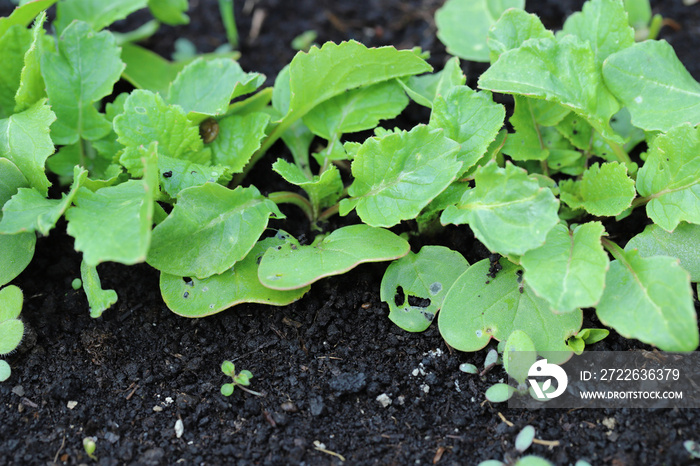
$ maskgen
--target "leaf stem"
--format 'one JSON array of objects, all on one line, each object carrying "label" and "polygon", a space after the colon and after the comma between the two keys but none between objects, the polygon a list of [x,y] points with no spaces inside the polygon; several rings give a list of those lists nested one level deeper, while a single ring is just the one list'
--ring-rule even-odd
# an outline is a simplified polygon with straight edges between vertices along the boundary
[{"label": "leaf stem", "polygon": [[294,205],[300,208],[311,222],[315,220],[314,209],[310,201],[306,198],[296,193],[285,191],[280,191],[278,192],[269,193],[268,198],[277,204],[281,204],[285,203]]},{"label": "leaf stem", "polygon": [[256,396],[264,396],[264,393],[254,391],[245,387],[240,384],[236,384],[237,387],[246,392]]},{"label": "leaf stem", "polygon": [[616,158],[620,162],[626,166],[631,173],[631,168],[633,163],[629,156],[622,147],[618,144],[612,141],[606,139],[607,144],[612,148]]},{"label": "leaf stem", "polygon": [[339,213],[339,203],[336,203],[336,204],[328,208],[321,213],[318,217],[318,221],[325,221],[329,219],[330,217]]},{"label": "leaf stem", "polygon": [[614,258],[622,263],[626,263],[623,249],[615,243],[611,241],[606,237],[601,238],[601,242],[604,247]]}]

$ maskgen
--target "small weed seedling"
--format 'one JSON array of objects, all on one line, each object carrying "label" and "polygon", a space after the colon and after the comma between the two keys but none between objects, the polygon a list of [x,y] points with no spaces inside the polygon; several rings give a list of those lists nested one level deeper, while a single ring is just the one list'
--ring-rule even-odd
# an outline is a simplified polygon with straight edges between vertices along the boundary
[{"label": "small weed seedling", "polygon": [[82,442],[85,453],[94,461],[97,461],[97,456],[95,455],[96,447],[96,437],[85,437]]},{"label": "small weed seedling", "polygon": [[[0,356],[12,353],[19,345],[22,339],[24,332],[24,324],[19,318],[22,307],[23,297],[21,290],[13,284],[4,288],[0,289]],[[6,361],[0,359],[0,382],[8,379],[11,374],[11,369],[9,365]]]},{"label": "small weed seedling", "polygon": [[232,382],[222,385],[221,392],[224,396],[230,396],[233,394],[235,387],[239,387],[242,390],[253,395],[259,396],[263,396],[263,394],[246,388],[250,385],[250,381],[253,377],[253,374],[247,370],[243,370],[236,374],[235,364],[227,360],[222,363],[221,369],[224,374],[232,378]]}]

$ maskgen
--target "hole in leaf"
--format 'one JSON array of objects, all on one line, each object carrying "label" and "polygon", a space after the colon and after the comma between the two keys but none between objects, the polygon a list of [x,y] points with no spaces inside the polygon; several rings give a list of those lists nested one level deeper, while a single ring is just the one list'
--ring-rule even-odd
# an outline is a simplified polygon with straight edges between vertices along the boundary
[{"label": "hole in leaf", "polygon": [[183,298],[185,298],[185,299],[189,297],[189,292],[186,291],[185,293],[184,291]]},{"label": "hole in leaf", "polygon": [[426,308],[430,306],[431,302],[432,301],[428,298],[422,298],[417,296],[409,295],[408,296],[408,302],[410,306],[415,307]]},{"label": "hole in leaf", "polygon": [[425,319],[429,322],[432,322],[436,314],[423,311],[421,311],[421,313]]},{"label": "hole in leaf", "polygon": [[396,293],[394,297],[394,301],[396,306],[403,306],[405,302],[405,294],[402,287],[398,286],[396,290]]},{"label": "hole in leaf", "polygon": [[182,277],[182,279],[187,286],[194,286],[194,283],[191,277]]}]

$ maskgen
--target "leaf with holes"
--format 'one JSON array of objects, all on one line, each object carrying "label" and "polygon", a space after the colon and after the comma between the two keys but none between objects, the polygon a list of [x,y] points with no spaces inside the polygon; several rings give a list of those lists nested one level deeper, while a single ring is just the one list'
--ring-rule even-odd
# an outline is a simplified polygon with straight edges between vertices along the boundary
[{"label": "leaf with holes", "polygon": [[287,291],[273,290],[262,285],[258,277],[258,265],[265,252],[270,248],[280,247],[295,240],[289,235],[281,231],[276,236],[259,241],[243,260],[239,261],[230,269],[203,279],[192,277],[182,277],[162,272],[160,278],[160,288],[163,299],[169,308],[177,314],[186,317],[202,317],[216,313],[241,303],[255,303],[279,306],[285,306],[299,299],[309,290],[309,286]]},{"label": "leaf with holes", "polygon": [[390,312],[389,317],[395,324],[405,330],[413,332],[421,332],[427,329],[441,307],[444,297],[456,279],[470,266],[461,254],[442,246],[425,246],[416,254],[410,252],[402,258],[394,262],[387,268],[381,283],[381,299],[389,305]]}]

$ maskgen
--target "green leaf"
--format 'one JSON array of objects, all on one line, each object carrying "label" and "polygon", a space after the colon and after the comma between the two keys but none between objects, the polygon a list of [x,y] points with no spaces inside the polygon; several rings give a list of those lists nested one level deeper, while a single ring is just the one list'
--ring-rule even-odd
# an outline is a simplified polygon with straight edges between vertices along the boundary
[{"label": "green leaf", "polygon": [[625,247],[625,251],[637,250],[640,257],[667,256],[679,259],[681,265],[690,275],[691,282],[700,282],[700,226],[681,222],[673,232],[668,232],[654,224],[646,226],[643,232],[631,238]]},{"label": "green leaf", "polygon": [[574,13],[566,19],[562,33],[574,35],[590,44],[595,55],[595,61],[599,69],[607,57],[614,53],[634,45],[635,39],[634,29],[629,26],[627,14],[622,3],[616,0],[590,0],[584,4],[581,12]]},{"label": "green leaf", "polygon": [[314,134],[328,140],[332,140],[346,133],[352,133],[374,128],[380,121],[396,117],[408,105],[408,99],[399,83],[392,80],[348,91],[325,101],[315,107],[303,117],[303,122]]},{"label": "green leaf", "polygon": [[489,62],[489,49],[487,45],[487,35],[489,30],[496,22],[503,12],[510,8],[524,9],[525,5],[525,0],[449,0],[435,13],[435,20],[438,30],[437,36],[446,46],[449,53],[468,60],[485,62]]},{"label": "green leaf", "polygon": [[16,7],[9,17],[0,18],[0,36],[4,35],[11,26],[15,25],[21,25],[25,27],[29,25],[35,17],[55,3],[58,0],[35,0]]},{"label": "green leaf", "polygon": [[14,113],[20,112],[25,110],[46,97],[45,84],[41,72],[41,56],[43,52],[42,42],[45,40],[45,33],[43,25],[46,19],[46,15],[43,11],[36,20],[32,29],[32,39],[31,44],[24,56],[24,66],[21,71],[20,83],[14,97],[15,103]]},{"label": "green leaf", "polygon": [[[2,157],[0,160],[0,206],[4,206],[7,201],[18,192],[18,188],[28,187],[29,183],[17,166],[6,158]],[[0,218],[2,218],[2,214],[0,212]]]},{"label": "green leaf", "polygon": [[507,373],[520,384],[525,383],[530,368],[535,362],[537,358],[536,348],[531,338],[523,330],[514,330],[508,337],[505,343],[505,348],[503,354],[503,364]]},{"label": "green leaf", "polygon": [[315,176],[310,180],[302,171],[299,167],[288,162],[282,159],[278,159],[272,166],[273,170],[280,174],[286,181],[302,188],[308,195],[314,209],[319,213],[318,210],[328,207],[336,203],[339,199],[344,188],[340,173],[336,167],[332,165],[319,176]]},{"label": "green leaf", "polygon": [[429,126],[433,128],[443,128],[445,136],[459,143],[460,149],[457,154],[457,160],[462,162],[462,172],[466,171],[477,163],[487,150],[490,144],[496,137],[503,124],[505,116],[505,109],[502,105],[495,103],[487,93],[478,93],[465,86],[456,86],[448,90],[444,96],[437,96],[433,103]]},{"label": "green leaf", "polygon": [[282,217],[275,204],[261,195],[255,187],[230,189],[214,183],[184,189],[178,194],[177,203],[168,217],[154,228],[152,242],[147,261],[151,266],[163,272],[180,276],[194,276],[201,279],[224,272],[247,255],[267,226],[270,215]]},{"label": "green leaf", "polygon": [[412,332],[421,332],[427,329],[441,307],[444,297],[454,282],[467,268],[469,264],[460,253],[441,246],[425,246],[416,254],[410,252],[405,256],[389,265],[382,279],[381,286],[381,299],[389,305],[390,312],[389,317],[394,323],[403,329]]},{"label": "green leaf", "polygon": [[53,229],[59,219],[71,204],[79,188],[87,177],[87,172],[76,165],[74,172],[74,180],[69,193],[63,194],[61,199],[47,199],[34,188],[20,188],[18,192],[3,208],[3,216],[0,222],[0,233],[9,234],[37,231],[44,235],[48,235],[49,231]]},{"label": "green leaf", "polygon": [[444,69],[438,72],[419,76],[412,76],[398,81],[412,100],[421,105],[432,108],[432,104],[436,97],[444,94],[454,86],[463,86],[466,82],[466,77],[461,70],[459,58],[453,57],[446,62]]},{"label": "green leaf", "polygon": [[226,165],[234,173],[241,172],[256,150],[260,148],[261,142],[265,137],[270,117],[262,112],[255,112],[244,116],[234,115],[228,116],[218,121],[219,129],[219,134],[208,146],[212,151],[212,163]]},{"label": "green leaf", "polygon": [[555,312],[571,312],[580,308],[591,307],[598,303],[603,292],[606,273],[609,266],[608,256],[601,244],[601,237],[604,233],[603,225],[599,222],[591,222],[579,226],[572,231],[562,224],[556,225],[549,233],[545,242],[541,247],[526,252],[521,258],[521,263],[525,271],[524,279],[537,295],[547,300]]},{"label": "green leaf", "polygon": [[255,303],[279,306],[284,306],[298,300],[309,290],[308,286],[288,291],[271,290],[262,285],[258,277],[258,263],[267,249],[281,246],[294,240],[288,235],[280,231],[277,236],[259,241],[243,260],[236,263],[231,269],[200,280],[194,277],[182,277],[161,272],[160,281],[160,289],[164,301],[171,311],[183,317],[202,317],[220,312],[241,303]]},{"label": "green leaf", "polygon": [[354,181],[348,190],[351,200],[344,199],[340,205],[340,214],[345,215],[355,207],[362,221],[372,226],[387,227],[395,225],[402,220],[415,218],[426,205],[448,186],[455,179],[461,168],[462,163],[454,159],[460,145],[444,136],[443,131],[437,131],[427,126],[418,125],[409,132],[399,132],[380,138],[368,138],[356,154],[352,166]]},{"label": "green leaf", "polygon": [[21,233],[12,235],[0,234],[0,265],[0,286],[8,283],[19,275],[27,266],[31,261],[34,255],[36,236],[34,233]]},{"label": "green leaf", "polygon": [[664,41],[647,40],[609,56],[603,67],[603,75],[607,86],[630,112],[633,125],[648,131],[656,130],[667,131],[676,126],[689,122],[694,126],[700,123],[700,85],[686,69],[677,57],[671,45]]},{"label": "green leaf", "polygon": [[134,176],[141,176],[141,163],[137,150],[138,146],[146,146],[152,142],[157,140],[159,154],[175,158],[185,159],[197,163],[204,164],[208,162],[211,156],[202,152],[203,146],[198,127],[191,123],[182,109],[177,106],[167,105],[159,95],[149,91],[135,90],[129,96],[124,105],[124,112],[114,118],[114,129],[118,136],[118,141],[129,149],[122,156],[120,161],[130,172]]},{"label": "green leaf", "polygon": [[501,54],[509,50],[515,49],[519,47],[528,39],[554,38],[553,33],[545,28],[538,16],[528,13],[521,9],[509,9],[504,12],[493,26],[488,30],[487,43],[490,51],[489,56],[491,63],[494,63]]},{"label": "green leaf", "polygon": [[[521,453],[527,450],[532,444],[535,437],[536,432],[534,427],[530,425],[526,425],[517,435],[515,440],[514,445],[517,451]],[[535,362],[533,359],[533,363]]]},{"label": "green leaf", "polygon": [[117,21],[125,18],[132,13],[147,6],[147,0],[112,0],[108,1],[100,0],[63,0],[58,3],[56,13],[56,19],[53,24],[59,34],[74,20],[84,21],[92,27],[95,31],[99,31]]},{"label": "green leaf", "polygon": [[399,51],[392,47],[368,48],[354,40],[337,44],[328,41],[320,49],[313,46],[308,53],[300,52],[296,54],[289,67],[289,83],[291,94],[288,112],[281,127],[285,128],[292,122],[302,117],[317,105],[348,90],[381,82],[396,78],[428,72],[432,69],[425,61],[409,50]]},{"label": "green leaf", "polygon": [[0,289],[0,322],[1,322],[11,319],[18,319],[21,312],[23,301],[23,294],[20,288],[14,285],[11,285]]},{"label": "green leaf", "polygon": [[479,79],[479,87],[502,93],[524,95],[558,103],[586,118],[591,125],[605,137],[614,141],[622,141],[609,126],[609,120],[620,108],[618,101],[605,85],[600,71],[595,61],[595,55],[589,44],[574,36],[567,35],[556,39],[529,39],[518,48],[502,53],[499,58]]},{"label": "green leaf", "polygon": [[3,360],[0,360],[0,382],[3,382],[9,378],[11,374],[11,368],[7,362]]},{"label": "green leaf", "polygon": [[0,355],[4,355],[10,353],[16,349],[21,342],[24,332],[24,325],[22,321],[18,319],[11,319],[0,322]]},{"label": "green leaf", "polygon": [[23,26],[19,25],[15,25],[8,29],[4,35],[0,36],[0,63],[2,61],[3,71],[0,75],[0,117],[5,118],[14,113],[15,103],[15,95],[20,86],[21,73],[24,66],[25,55],[32,43],[32,33]]},{"label": "green leaf", "polygon": [[125,43],[121,45],[122,50],[121,59],[125,64],[126,67],[122,74],[123,78],[137,88],[159,93],[162,96],[166,96],[170,85],[180,71],[186,66],[187,62],[170,62],[156,53],[135,44]]},{"label": "green leaf", "polygon": [[692,351],[697,348],[699,339],[697,320],[688,273],[681,267],[677,259],[661,256],[643,258],[636,251],[632,250],[620,255],[619,259],[612,262],[606,278],[605,291],[597,308],[597,316],[603,324],[614,328],[618,333],[626,338],[634,338],[655,346],[664,351]]},{"label": "green leaf", "polygon": [[235,364],[229,360],[225,360],[222,364],[221,367],[221,371],[226,375],[230,376],[234,376],[235,374]]},{"label": "green leaf", "polygon": [[522,457],[517,460],[514,466],[553,466],[553,463],[545,459],[538,456],[532,455],[528,455]]},{"label": "green leaf", "polygon": [[75,238],[75,249],[83,252],[83,261],[89,266],[93,267],[103,261],[114,261],[129,265],[144,261],[151,241],[151,230],[155,197],[158,193],[157,143],[139,149],[144,169],[144,180],[131,180],[118,185],[101,188],[93,192],[86,188],[80,188],[74,199],[75,206],[67,210],[65,215],[68,222],[67,233]]},{"label": "green leaf", "polygon": [[561,199],[573,208],[582,208],[595,216],[616,216],[630,207],[636,194],[634,182],[628,175],[625,165],[615,162],[600,164],[596,163],[589,167],[583,174],[582,179],[571,184],[569,181],[562,190]]},{"label": "green leaf", "polygon": [[387,230],[361,224],[343,227],[322,238],[318,236],[312,245],[302,246],[297,242],[291,242],[279,247],[268,249],[261,261],[258,273],[261,283],[266,287],[278,290],[292,290],[306,286],[324,277],[345,273],[361,263],[394,260],[409,253],[409,244],[397,235]]},{"label": "green leaf", "polygon": [[556,125],[570,113],[569,109],[556,103],[527,97],[519,95],[514,95],[515,109],[509,120],[516,132],[509,134],[503,147],[503,153],[518,161],[535,160],[547,160],[550,155],[558,150],[571,148],[571,145],[559,138],[555,138],[552,129],[547,127]]},{"label": "green leaf", "polygon": [[234,381],[239,385],[245,386],[249,386],[250,385],[250,381],[253,377],[253,375],[250,371],[246,370],[242,370],[241,372],[234,377]]},{"label": "green leaf", "polygon": [[690,223],[700,223],[700,159],[697,155],[700,151],[700,129],[685,124],[658,136],[653,140],[644,165],[638,172],[636,186],[640,195],[648,198],[646,209],[648,216],[657,224],[668,231],[673,231],[680,222],[684,220]]},{"label": "green leaf", "polygon": [[112,34],[108,30],[96,34],[87,23],[77,21],[70,24],[62,33],[58,41],[58,53],[48,51],[42,55],[42,71],[52,109],[58,118],[52,126],[51,136],[55,144],[60,145],[77,143],[79,139],[95,140],[99,139],[109,133],[111,126],[103,114],[99,113],[94,104],[112,92],[113,86],[119,78],[125,66],[120,59],[120,50]]},{"label": "green leaf", "polygon": [[80,267],[82,283],[87,297],[90,310],[90,317],[95,318],[100,317],[104,311],[110,308],[118,299],[117,293],[113,290],[103,290],[101,286],[101,282],[95,266],[91,266],[83,259]]},{"label": "green leaf", "polygon": [[504,402],[510,399],[515,393],[516,389],[504,383],[497,383],[488,388],[484,394],[487,400],[493,403],[499,403]]},{"label": "green leaf", "polygon": [[222,385],[220,390],[221,390],[222,395],[226,396],[230,396],[234,393],[235,385],[231,383],[227,383]]},{"label": "green leaf", "polygon": [[44,167],[46,160],[54,151],[54,146],[49,135],[49,127],[56,118],[44,99],[23,112],[12,115],[8,119],[0,120],[0,157],[5,157],[15,165],[29,182],[35,188],[43,195],[47,195],[50,183],[46,176]]},{"label": "green leaf", "polygon": [[265,77],[257,73],[245,73],[237,62],[223,58],[208,60],[198,58],[186,66],[177,76],[169,88],[168,103],[180,105],[186,113],[193,113],[212,116],[224,114],[233,98],[253,91],[264,83]]},{"label": "green leaf", "polygon": [[490,250],[504,255],[513,254],[522,254],[543,244],[548,233],[558,222],[558,202],[549,188],[542,188],[536,179],[529,177],[525,171],[509,163],[504,170],[494,163],[490,163],[477,171],[475,177],[476,185],[474,189],[467,191],[457,205],[448,207],[441,216],[441,223],[445,225],[450,223],[459,224],[468,223],[477,238]]},{"label": "green leaf", "polygon": [[154,17],[165,24],[174,25],[189,24],[189,18],[186,14],[189,7],[187,0],[148,0],[148,5],[150,10]]},{"label": "green leaf", "polygon": [[531,338],[538,353],[544,356],[547,352],[556,351],[559,358],[570,351],[564,342],[579,331],[582,321],[582,314],[580,310],[567,314],[554,314],[545,300],[536,296],[527,284],[519,283],[519,267],[504,259],[499,260],[503,268],[494,279],[487,275],[491,266],[489,259],[485,259],[469,267],[457,280],[448,292],[438,317],[438,323],[441,334],[449,345],[460,351],[476,351],[486,346],[492,337],[503,341],[515,330],[522,330]]},{"label": "green leaf", "polygon": [[181,190],[191,187],[203,185],[208,182],[225,184],[231,180],[231,172],[227,167],[218,165],[212,166],[196,164],[187,160],[183,160],[165,156],[159,156],[158,161],[158,165],[160,172],[160,183],[162,188],[170,197],[175,198]]},{"label": "green leaf", "polygon": [[[615,161],[615,153],[613,149],[587,121],[576,114],[570,113],[556,125],[556,130],[560,133],[574,146],[582,151],[602,158],[609,161]],[[632,135],[631,131],[627,136],[623,135],[618,129],[620,125],[611,123],[620,136],[624,138],[626,143],[632,140]],[[623,108],[614,118],[616,123],[618,122],[617,117],[622,118]],[[644,140],[645,136],[639,139]]]}]

